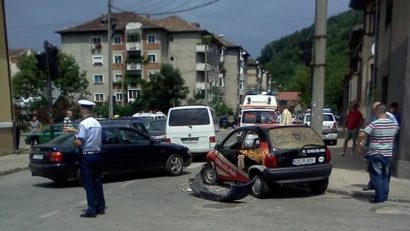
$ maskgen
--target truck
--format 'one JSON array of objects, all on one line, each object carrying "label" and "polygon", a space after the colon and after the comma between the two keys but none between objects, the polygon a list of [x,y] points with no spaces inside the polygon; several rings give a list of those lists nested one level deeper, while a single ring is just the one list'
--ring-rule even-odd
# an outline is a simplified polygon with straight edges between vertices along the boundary
[{"label": "truck", "polygon": [[274,95],[262,94],[258,94],[254,95],[246,95],[242,104],[241,109],[239,120],[239,127],[251,125],[266,124],[271,124],[276,123],[276,117],[277,103],[276,99]]}]

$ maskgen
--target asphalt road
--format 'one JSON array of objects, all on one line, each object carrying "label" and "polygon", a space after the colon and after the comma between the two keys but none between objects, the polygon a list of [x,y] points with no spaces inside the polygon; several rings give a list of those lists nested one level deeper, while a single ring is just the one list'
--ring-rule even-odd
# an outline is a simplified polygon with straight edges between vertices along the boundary
[{"label": "asphalt road", "polygon": [[0,177],[0,230],[4,231],[15,230],[111,230],[179,230],[222,230],[226,231],[251,230],[386,230],[408,230],[410,226],[409,213],[405,211],[397,212],[398,205],[391,203],[387,205],[373,205],[357,199],[329,193],[319,196],[310,195],[306,190],[300,189],[288,188],[273,194],[268,199],[260,200],[250,196],[236,203],[222,203],[205,200],[194,196],[188,189],[188,179],[193,177],[199,170],[202,163],[196,162],[187,169],[184,175],[177,177],[167,177],[158,172],[147,174],[126,174],[106,177],[104,186],[107,205],[106,214],[93,219],[86,219],[78,217],[86,207],[84,190],[75,183],[69,183],[63,186],[57,186],[49,180],[38,177],[32,177],[28,170]]}]

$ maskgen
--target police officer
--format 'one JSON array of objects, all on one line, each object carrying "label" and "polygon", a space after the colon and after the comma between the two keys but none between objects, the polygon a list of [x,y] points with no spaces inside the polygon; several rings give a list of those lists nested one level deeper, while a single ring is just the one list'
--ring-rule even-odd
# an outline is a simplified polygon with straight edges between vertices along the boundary
[{"label": "police officer", "polygon": [[92,218],[97,216],[97,214],[105,214],[105,202],[101,174],[101,154],[102,130],[101,125],[92,115],[92,110],[96,103],[86,100],[81,100],[78,102],[80,105],[80,112],[83,118],[78,127],[78,132],[76,138],[73,143],[75,146],[80,148],[82,154],[80,160],[80,172],[82,181],[86,194],[88,209],[82,214],[79,216],[86,218]]}]

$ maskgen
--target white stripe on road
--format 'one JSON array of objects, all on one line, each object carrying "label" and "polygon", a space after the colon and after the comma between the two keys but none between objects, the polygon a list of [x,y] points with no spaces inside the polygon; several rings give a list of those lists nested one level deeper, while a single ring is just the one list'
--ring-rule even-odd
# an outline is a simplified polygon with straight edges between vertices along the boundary
[{"label": "white stripe on road", "polygon": [[40,218],[46,218],[56,215],[62,211],[57,210],[46,214],[41,215]]},{"label": "white stripe on road", "polygon": [[130,181],[119,186],[122,188],[126,186],[136,182],[136,180],[131,180],[133,181]]},{"label": "white stripe on road", "polygon": [[193,169],[203,165],[205,163],[203,162],[198,162],[200,163],[194,162],[196,163],[191,163],[191,165],[186,168],[189,169]]}]

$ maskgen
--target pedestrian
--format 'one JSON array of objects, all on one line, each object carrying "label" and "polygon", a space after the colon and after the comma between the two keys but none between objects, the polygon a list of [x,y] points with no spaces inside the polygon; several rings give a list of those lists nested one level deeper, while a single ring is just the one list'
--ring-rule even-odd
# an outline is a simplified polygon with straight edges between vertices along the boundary
[{"label": "pedestrian", "polygon": [[340,156],[344,156],[346,152],[347,146],[349,140],[352,140],[352,150],[350,154],[350,156],[354,156],[355,154],[356,146],[356,142],[358,137],[359,131],[364,121],[362,113],[358,110],[358,105],[359,104],[355,103],[351,105],[351,108],[345,120],[344,126],[343,128],[343,132],[345,132],[345,138],[343,147],[343,151],[338,155]]},{"label": "pedestrian", "polygon": [[284,105],[283,108],[283,110],[281,114],[280,123],[284,125],[288,125],[292,124],[292,115],[290,111],[288,110],[286,105]]},{"label": "pedestrian", "polygon": [[399,107],[397,102],[394,102],[390,104],[390,112],[395,118],[399,126],[400,126],[401,122],[401,118],[398,110]]},{"label": "pedestrian", "polygon": [[392,158],[392,153],[394,140],[399,128],[398,124],[391,120],[386,113],[387,109],[385,105],[380,103],[373,109],[376,116],[376,120],[368,124],[361,133],[359,139],[359,150],[364,150],[366,144],[365,143],[368,137],[368,146],[366,152],[368,156],[369,172],[371,183],[375,190],[375,197],[369,201],[372,203],[382,203],[388,200],[389,189],[390,169]]},{"label": "pedestrian", "polygon": [[[93,218],[100,214],[100,215],[105,213],[105,201],[102,182],[101,150],[102,136],[102,129],[101,125],[92,115],[92,111],[95,105],[94,102],[86,100],[81,100],[78,102],[80,105],[80,112],[83,119],[78,126],[78,132],[73,143],[75,147],[79,147],[81,151],[80,160],[80,170],[81,178],[86,194],[88,208],[79,216],[86,218]],[[63,131],[68,132],[73,132],[72,128],[68,127]]]},{"label": "pedestrian", "polygon": [[71,119],[72,115],[72,111],[68,110],[66,112],[66,117],[64,118],[63,125],[64,123],[63,127],[73,127]]},{"label": "pedestrian", "polygon": [[34,115],[33,114],[32,119],[29,123],[30,132],[30,136],[31,146],[34,146],[35,143],[38,144],[40,143],[39,139],[39,135],[42,128],[42,124],[41,123],[38,119],[36,115]]},{"label": "pedestrian", "polygon": [[20,125],[17,119],[15,119],[14,123],[14,127],[15,143],[15,149],[17,154],[20,154],[19,148],[20,140]]}]

